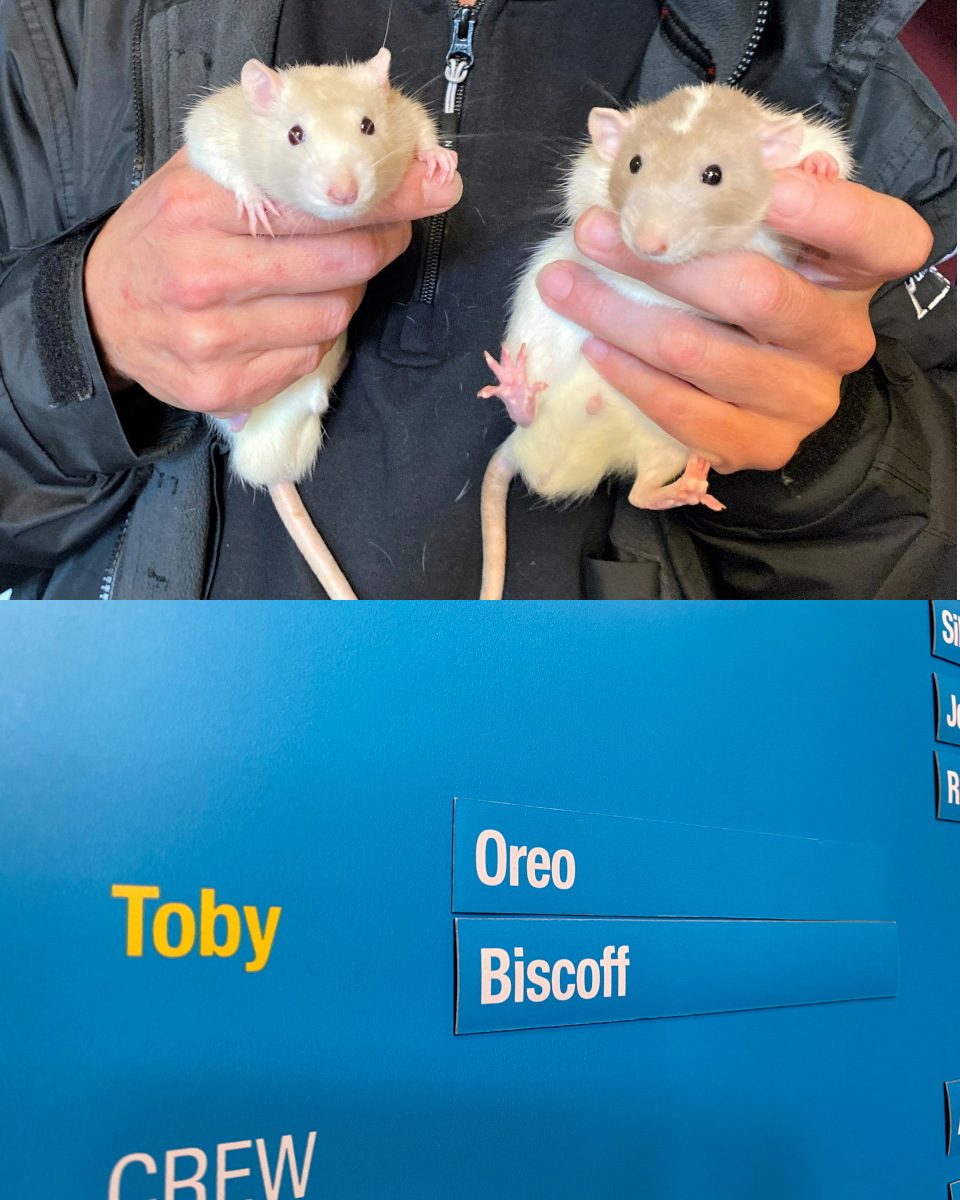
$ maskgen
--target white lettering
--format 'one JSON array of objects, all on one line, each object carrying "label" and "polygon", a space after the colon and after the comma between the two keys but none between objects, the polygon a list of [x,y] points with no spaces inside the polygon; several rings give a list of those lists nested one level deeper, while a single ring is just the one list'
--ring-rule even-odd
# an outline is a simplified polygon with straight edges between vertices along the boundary
[{"label": "white lettering", "polygon": [[[567,890],[572,887],[575,880],[576,870],[574,857],[571,851],[567,849],[559,849],[554,853],[551,864],[553,884],[560,890]],[[563,863],[566,869],[564,877],[561,878],[560,867]]]},{"label": "white lettering", "polygon": [[[583,999],[591,999],[596,996],[600,988],[600,970],[597,961],[586,957],[577,966],[577,993]],[[585,980],[588,970],[592,975],[592,983],[588,985]]]},{"label": "white lettering", "polygon": [[[207,1179],[209,1163],[208,1154],[197,1146],[167,1150],[164,1156],[164,1200],[205,1200],[215,1192],[217,1200],[227,1200],[227,1181],[255,1175],[251,1167],[233,1167],[228,1164],[228,1155],[250,1148],[255,1144],[250,1140],[216,1144],[215,1179]],[[273,1164],[264,1138],[257,1138],[256,1146],[263,1186],[263,1200],[277,1200],[290,1194],[287,1189],[292,1187],[292,1200],[302,1200],[307,1191],[317,1131],[309,1131],[301,1163],[298,1163],[292,1134],[280,1136],[279,1147]],[[133,1164],[140,1164],[149,1176],[158,1174],[157,1160],[144,1152],[124,1155],[114,1166],[109,1179],[108,1200],[122,1200],[121,1191],[125,1171]],[[238,1188],[229,1192],[231,1200],[241,1200]],[[142,1197],[142,1191],[134,1189],[138,1200]]]},{"label": "white lettering", "polygon": [[942,626],[941,637],[945,645],[952,646],[960,646],[960,615],[944,608],[941,615]]},{"label": "white lettering", "polygon": [[594,999],[601,991],[605,998],[613,995],[613,973],[617,978],[616,996],[626,996],[626,973],[630,963],[628,945],[606,945],[599,960],[587,956],[577,963],[563,957],[551,965],[547,960],[537,958],[525,964],[523,947],[514,947],[512,955],[506,948],[481,948],[481,1004],[500,1004],[512,998],[516,1004],[527,1000],[538,1003],[551,998],[563,1002],[576,995],[585,1000]]},{"label": "white lettering", "polygon": [[[476,868],[478,877],[482,883],[488,886],[497,886],[504,881],[506,873],[506,844],[502,834],[498,830],[488,829],[481,832],[476,842]],[[497,854],[496,869],[492,875],[487,871],[487,846],[491,840],[495,844]]]},{"label": "white lettering", "polygon": [[958,708],[956,695],[951,693],[951,711],[946,717],[946,724],[952,728],[958,728],[960,725],[960,717],[958,717]]},{"label": "white lettering", "polygon": [[125,1156],[116,1163],[110,1175],[108,1191],[108,1200],[120,1200],[120,1190],[121,1178],[127,1166],[133,1163],[138,1163],[144,1166],[147,1174],[157,1174],[157,1166],[155,1160],[149,1155],[142,1153],[133,1153]]},{"label": "white lettering", "polygon": [[281,1138],[276,1170],[272,1178],[264,1140],[258,1138],[256,1143],[263,1181],[266,1200],[278,1200],[282,1184],[285,1167],[288,1163],[295,1200],[302,1200],[306,1192],[316,1135],[316,1131],[311,1131],[308,1136],[301,1175],[294,1153],[292,1136],[288,1134]]},{"label": "white lettering", "polygon": [[546,960],[538,959],[531,961],[528,966],[527,977],[532,989],[537,990],[528,990],[527,995],[532,1002],[539,1003],[549,998],[551,991],[549,975],[550,966]]},{"label": "white lettering", "polygon": [[561,972],[575,976],[574,964],[569,959],[559,959],[554,965],[552,973],[552,991],[555,999],[564,1001],[572,997],[575,991],[575,982],[562,988],[559,981]]},{"label": "white lettering", "polygon": [[251,1140],[229,1143],[221,1143],[217,1145],[217,1153],[216,1200],[226,1200],[226,1180],[233,1178],[249,1176],[251,1172],[250,1167],[228,1170],[226,1166],[226,1157],[228,1153],[237,1150],[248,1149],[253,1145]]},{"label": "white lettering", "polygon": [[[165,1154],[165,1181],[164,1200],[176,1200],[175,1192],[188,1187],[192,1189],[195,1200],[206,1200],[207,1196],[206,1188],[202,1180],[207,1168],[208,1162],[205,1152],[198,1148],[183,1148],[169,1151]],[[194,1172],[191,1177],[178,1180],[176,1176],[176,1163],[178,1158],[190,1156],[194,1161]]]},{"label": "white lettering", "polygon": [[[560,890],[569,890],[575,881],[576,867],[574,856],[570,850],[561,848],[552,853],[543,847],[508,844],[500,831],[486,828],[478,836],[475,848],[475,866],[478,879],[486,886],[498,886],[507,880],[510,887],[519,887],[521,878],[521,863],[525,862],[526,881],[532,888],[541,889],[551,884]],[[490,869],[489,854],[491,844],[495,851],[495,866]]]},{"label": "white lettering", "polygon": [[[499,1003],[508,1000],[511,992],[511,986],[508,976],[510,957],[505,949],[493,948],[489,949],[483,948],[481,952],[481,1004],[488,1004]],[[498,993],[494,994],[491,985],[495,981],[501,985]],[[496,968],[491,966],[495,955],[500,963]]]},{"label": "white lettering", "polygon": [[551,859],[547,850],[541,847],[535,847],[528,853],[527,864],[527,875],[528,883],[533,887],[539,889],[546,887],[550,883]]},{"label": "white lettering", "polygon": [[519,861],[527,855],[527,846],[519,846],[510,845],[510,870],[509,885],[515,887],[519,885]]},{"label": "white lettering", "polygon": [[960,804],[960,773],[954,770],[948,769],[947,772],[948,796],[947,804]]}]

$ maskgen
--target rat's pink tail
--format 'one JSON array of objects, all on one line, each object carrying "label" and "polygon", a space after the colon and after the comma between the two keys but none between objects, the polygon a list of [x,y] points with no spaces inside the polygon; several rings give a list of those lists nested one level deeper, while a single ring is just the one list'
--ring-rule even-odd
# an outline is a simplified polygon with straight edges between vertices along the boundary
[{"label": "rat's pink tail", "polygon": [[501,445],[492,456],[485,473],[481,490],[481,515],[483,558],[483,568],[480,600],[502,600],[505,577],[506,561],[506,507],[509,488],[518,466],[510,445],[512,434]]},{"label": "rat's pink tail", "polygon": [[270,494],[277,511],[286,529],[331,600],[357,600],[356,596],[333,556],[313,524],[293,483],[282,481],[270,487]]}]

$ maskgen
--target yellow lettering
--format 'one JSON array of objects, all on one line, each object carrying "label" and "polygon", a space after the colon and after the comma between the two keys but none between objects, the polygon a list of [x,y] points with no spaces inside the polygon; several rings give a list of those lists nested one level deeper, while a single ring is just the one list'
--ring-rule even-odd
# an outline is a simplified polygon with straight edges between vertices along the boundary
[{"label": "yellow lettering", "polygon": [[[156,951],[166,957],[182,957],[190,952],[194,944],[196,931],[196,922],[193,912],[186,904],[171,902],[159,907],[153,920],[153,940]],[[181,923],[181,934],[179,943],[175,946],[169,941],[169,920],[174,915],[178,915]]]},{"label": "yellow lettering", "polygon": [[[234,955],[238,950],[242,936],[240,916],[236,908],[229,904],[216,905],[216,891],[211,888],[202,888],[200,907],[200,955],[205,956],[215,956],[228,957]],[[218,919],[226,920],[226,940],[222,944],[216,941],[216,923]]]},{"label": "yellow lettering", "polygon": [[156,886],[138,885],[113,885],[111,891],[112,897],[126,899],[128,903],[127,912],[127,956],[142,956],[143,945],[144,903],[146,899],[157,899],[160,895],[160,888]]},{"label": "yellow lettering", "polygon": [[248,926],[255,955],[254,959],[245,964],[245,971],[250,972],[260,971],[268,962],[282,907],[276,906],[268,908],[266,926],[261,931],[258,909],[254,906],[244,906],[243,910]]}]

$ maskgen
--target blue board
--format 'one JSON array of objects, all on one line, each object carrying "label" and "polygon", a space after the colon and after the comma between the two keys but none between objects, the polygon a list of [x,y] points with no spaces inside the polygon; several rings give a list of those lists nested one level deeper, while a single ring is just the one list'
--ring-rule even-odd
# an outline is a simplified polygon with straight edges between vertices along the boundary
[{"label": "blue board", "polygon": [[[935,818],[933,670],[952,677],[960,668],[932,657],[926,604],[781,604],[759,605],[4,605],[0,614],[0,1147],[3,1200],[218,1200],[335,1200],[514,1197],[751,1200],[867,1200],[946,1195],[958,1161],[945,1153],[945,1083],[960,1076],[960,965],[956,935],[960,824]],[[462,1036],[454,1035],[453,797],[740,833],[754,847],[771,837],[871,850],[855,863],[884,862],[855,896],[827,877],[845,921],[871,920],[876,884],[900,954],[895,996]],[[749,900],[759,918],[776,917],[775,902],[817,899],[816,882],[802,873],[765,888],[754,858],[709,881],[681,838],[658,866],[674,897]],[[751,982],[797,962],[786,919],[777,949],[716,956],[694,999],[736,969]],[[682,944],[655,922],[672,953]],[[513,922],[500,907],[484,920]]]}]

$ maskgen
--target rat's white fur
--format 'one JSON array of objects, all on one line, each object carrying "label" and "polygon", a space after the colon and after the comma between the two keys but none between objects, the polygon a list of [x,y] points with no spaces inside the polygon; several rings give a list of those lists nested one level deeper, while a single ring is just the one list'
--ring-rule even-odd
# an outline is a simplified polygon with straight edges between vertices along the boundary
[{"label": "rat's white fur", "polygon": [[[572,261],[586,267],[617,292],[636,303],[696,311],[637,280],[606,269],[579,253],[571,227],[589,206],[611,207],[609,184],[612,163],[589,143],[573,162],[566,183],[566,215],[570,224],[549,237],[534,253],[518,280],[504,342],[514,359],[523,344],[527,349],[527,380],[549,385],[537,398],[537,413],[530,426],[515,428],[498,452],[501,463],[511,463],[533,491],[554,501],[587,496],[609,475],[634,478],[630,501],[640,507],[650,506],[659,488],[681,473],[690,451],[599,376],[580,351],[588,332],[550,309],[541,298],[534,280],[543,267],[558,260]],[[802,122],[802,135],[792,160],[777,162],[777,167],[795,165],[814,152],[825,151],[837,161],[842,178],[850,174],[851,158],[841,135],[827,124],[779,111],[759,101],[751,101],[770,123],[793,117]],[[789,264],[793,250],[771,231],[759,224],[746,232],[741,245]],[[691,94],[690,113],[694,119],[706,106],[724,102],[722,87],[705,85],[683,89]],[[498,553],[493,547],[506,544],[501,524],[489,540],[485,529],[485,559]],[[490,577],[502,575],[501,567],[494,562]],[[506,521],[502,508],[494,523]]]},{"label": "rat's white fur", "polygon": [[[266,98],[261,104],[249,83],[229,85],[206,97],[189,112],[183,128],[190,162],[234,193],[243,209],[262,216],[271,199],[323,219],[350,220],[366,213],[394,190],[414,158],[432,154],[456,158],[439,148],[433,123],[421,103],[389,87],[389,53],[384,47],[372,61],[334,66],[303,66],[274,71],[252,61],[252,77],[264,80]],[[229,448],[231,470],[249,485],[269,487],[281,481],[299,482],[310,471],[322,441],[321,419],[346,358],[346,337],[341,335],[316,370],[252,411],[242,430],[234,431],[225,419],[208,418]],[[325,188],[345,170],[356,179],[358,191],[354,202],[338,206],[326,199]],[[286,136],[289,127],[300,123],[307,133],[303,146],[291,147]],[[362,116],[374,116],[378,137],[366,136],[359,130]]]}]

